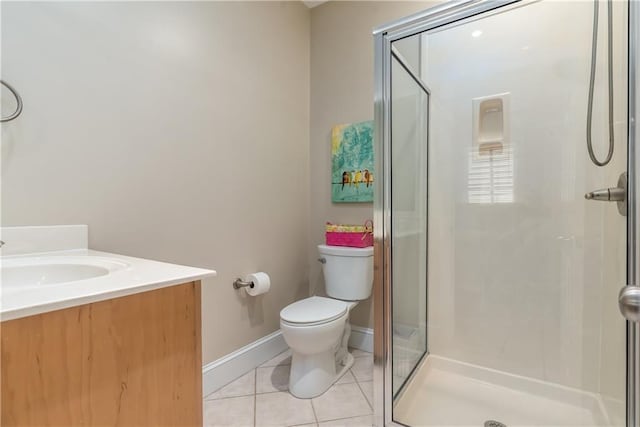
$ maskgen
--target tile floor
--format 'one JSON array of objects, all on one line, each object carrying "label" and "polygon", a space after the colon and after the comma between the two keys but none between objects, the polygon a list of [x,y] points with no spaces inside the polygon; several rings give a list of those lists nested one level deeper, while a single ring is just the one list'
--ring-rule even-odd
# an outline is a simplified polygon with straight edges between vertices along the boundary
[{"label": "tile floor", "polygon": [[352,349],[355,360],[352,368],[324,394],[312,399],[298,399],[288,393],[288,378],[291,359],[289,350],[283,353],[204,398],[204,426],[260,427],[267,426],[314,426],[318,427],[331,426],[372,426],[372,381],[373,359],[370,353]]}]

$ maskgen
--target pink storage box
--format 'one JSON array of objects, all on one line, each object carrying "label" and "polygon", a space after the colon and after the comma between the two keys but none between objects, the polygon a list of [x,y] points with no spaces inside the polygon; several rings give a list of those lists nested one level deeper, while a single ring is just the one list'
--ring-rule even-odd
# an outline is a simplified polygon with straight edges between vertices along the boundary
[{"label": "pink storage box", "polygon": [[373,230],[372,221],[368,220],[364,225],[339,225],[328,223],[327,222],[325,235],[326,239],[326,244],[332,246],[342,246],[362,248],[366,247],[373,246]]}]

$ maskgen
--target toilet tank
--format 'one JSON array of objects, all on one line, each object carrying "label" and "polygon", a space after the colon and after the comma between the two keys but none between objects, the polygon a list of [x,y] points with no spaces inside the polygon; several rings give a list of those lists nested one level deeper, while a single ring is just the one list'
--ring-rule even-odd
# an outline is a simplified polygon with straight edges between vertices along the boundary
[{"label": "toilet tank", "polygon": [[353,301],[366,299],[370,297],[372,291],[373,279],[373,247],[361,248],[322,245],[318,245],[318,250],[322,261],[325,284],[327,295],[336,299]]}]

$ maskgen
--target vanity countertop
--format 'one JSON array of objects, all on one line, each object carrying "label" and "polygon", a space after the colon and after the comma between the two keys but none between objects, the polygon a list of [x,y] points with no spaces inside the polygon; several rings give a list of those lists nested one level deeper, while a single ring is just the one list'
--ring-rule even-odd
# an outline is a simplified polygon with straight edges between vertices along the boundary
[{"label": "vanity countertop", "polygon": [[[8,283],[11,270],[29,268],[35,266],[42,269],[54,266],[73,268],[78,265],[80,270],[89,270],[93,268],[103,273],[98,276],[58,283],[46,283],[8,286],[4,282],[1,287],[0,310],[0,319],[4,321],[123,296],[194,281],[216,275],[216,271],[131,257],[86,249],[73,250],[13,256],[1,257],[3,281]],[[38,272],[43,279],[46,274]],[[54,271],[51,275],[60,274]]]},{"label": "vanity countertop", "polygon": [[[77,249],[61,248],[58,244],[57,250],[42,252],[28,253],[21,251],[16,254],[7,250],[0,259],[1,266],[0,297],[0,320],[4,321],[115,298],[194,281],[217,275],[215,271],[104,252],[83,248]],[[86,240],[86,231],[73,226],[75,232],[81,236],[80,244],[76,241],[70,243],[71,247],[81,247]],[[10,245],[16,231],[4,227],[2,240],[8,242],[6,246]],[[47,227],[50,236],[52,227]]]}]

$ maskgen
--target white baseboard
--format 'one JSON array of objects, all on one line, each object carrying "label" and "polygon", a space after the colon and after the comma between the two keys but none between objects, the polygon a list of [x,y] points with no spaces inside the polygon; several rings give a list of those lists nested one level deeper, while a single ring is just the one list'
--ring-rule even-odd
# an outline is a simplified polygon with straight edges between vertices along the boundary
[{"label": "white baseboard", "polygon": [[203,369],[203,397],[215,391],[239,377],[286,350],[288,347],[282,336],[281,331],[279,330],[231,353],[204,366]]},{"label": "white baseboard", "polygon": [[373,351],[373,329],[356,326],[352,325],[352,329],[349,341],[349,346],[360,350],[372,353]]},{"label": "white baseboard", "polygon": [[[203,396],[210,394],[279,354],[288,349],[280,330],[275,332],[260,339],[208,364],[203,367]],[[349,346],[363,351],[372,352],[373,348],[373,330],[353,325],[349,341]]]}]

